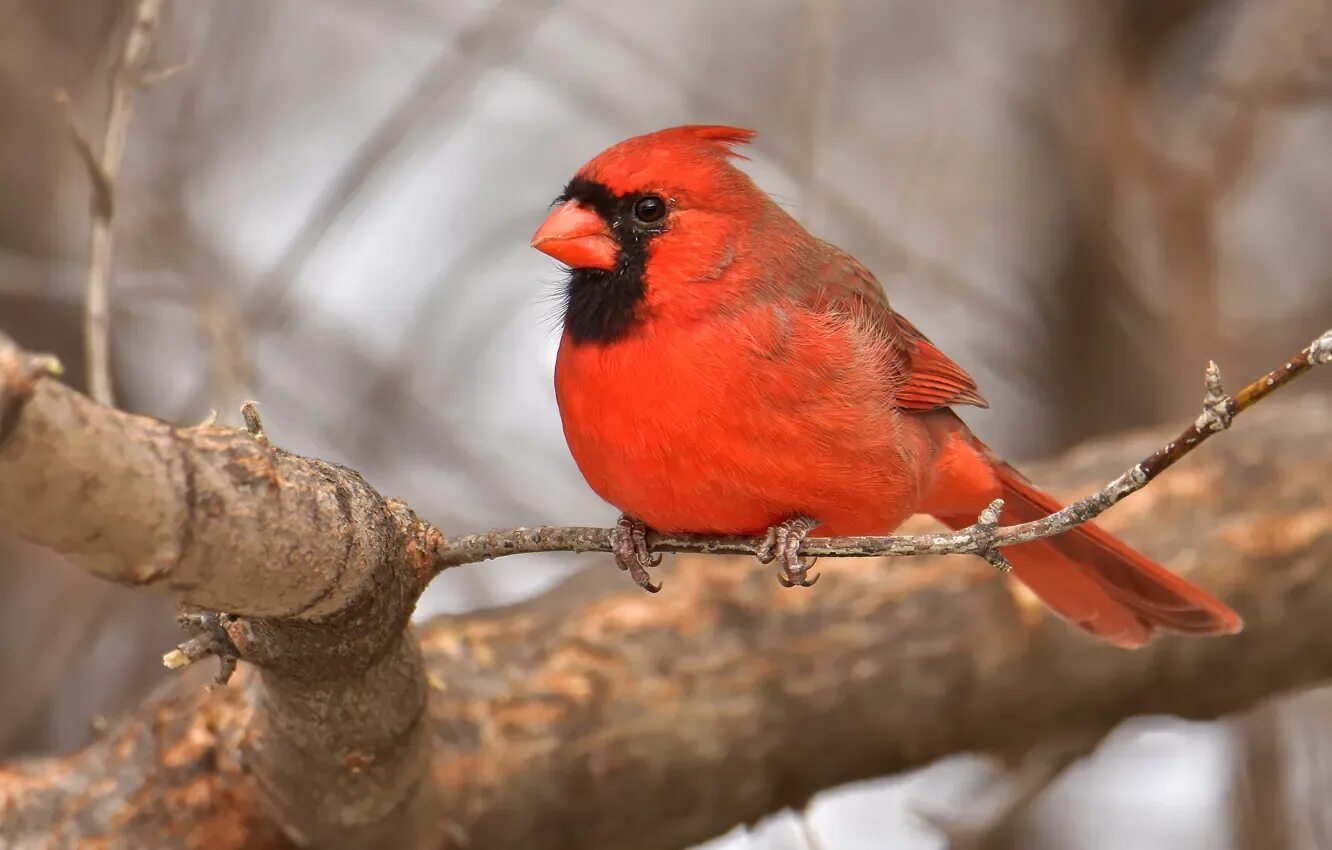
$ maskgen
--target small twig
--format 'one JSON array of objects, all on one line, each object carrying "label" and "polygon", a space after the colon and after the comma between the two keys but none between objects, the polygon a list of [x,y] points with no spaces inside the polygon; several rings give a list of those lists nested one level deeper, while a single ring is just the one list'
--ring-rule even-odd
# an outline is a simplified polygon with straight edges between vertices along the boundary
[{"label": "small twig", "polygon": [[76,120],[67,94],[56,92],[56,101],[65,106],[67,123],[74,146],[87,168],[93,187],[93,216],[84,321],[86,367],[90,395],[102,404],[113,405],[114,399],[110,369],[109,314],[109,287],[112,263],[113,241],[114,190],[126,145],[133,108],[133,94],[149,78],[148,66],[154,37],[165,0],[139,0],[134,5],[132,22],[112,80],[110,102],[100,157],[96,154],[88,136]]},{"label": "small twig", "polygon": [[254,368],[246,352],[245,331],[241,326],[239,313],[221,294],[217,286],[205,285],[199,290],[196,302],[198,322],[209,341],[211,368],[211,376],[206,385],[214,400],[231,406],[236,398],[244,398],[251,386]]},{"label": "small twig", "polygon": [[268,439],[264,430],[256,401],[251,400],[245,402],[242,406],[241,411],[246,431],[255,437],[257,441],[264,444],[268,444]]},{"label": "small twig", "polygon": [[1293,797],[1286,785],[1294,772],[1283,743],[1282,713],[1278,705],[1264,704],[1233,721],[1236,753],[1231,783],[1229,806],[1236,849],[1241,850],[1290,850],[1295,846],[1292,837],[1294,808],[1288,809]]},{"label": "small twig", "polygon": [[145,90],[163,82],[189,67],[189,61],[182,61],[173,64],[156,68],[145,68],[139,76],[138,87]]},{"label": "small twig", "polygon": [[[1246,386],[1233,396],[1225,395],[1216,363],[1208,364],[1202,415],[1177,437],[1095,493],[1037,521],[996,528],[1002,503],[991,504],[972,526],[952,532],[905,536],[867,536],[808,538],[801,546],[801,554],[813,557],[865,557],[964,554],[979,555],[1002,570],[1008,564],[999,549],[1061,534],[1102,514],[1105,510],[1142,488],[1212,435],[1228,428],[1233,418],[1313,367],[1332,363],[1332,330],[1327,331],[1279,368]],[[611,552],[611,529],[586,527],[519,528],[444,538],[435,552],[435,571],[509,555],[540,552]],[[695,535],[648,534],[649,551],[709,554],[754,555],[764,540],[758,537]]]},{"label": "small twig", "polygon": [[84,129],[73,108],[71,98],[65,90],[59,88],[54,95],[54,100],[63,110],[67,129],[72,145],[87,170],[93,190],[92,203],[92,213],[95,218],[110,219],[114,213],[113,183],[104,169]]},{"label": "small twig", "polygon": [[225,627],[235,620],[232,615],[214,612],[198,613],[182,612],[177,619],[182,627],[194,633],[194,637],[180,644],[176,648],[162,656],[162,664],[169,669],[180,669],[208,656],[216,656],[221,664],[215,680],[216,685],[226,685],[234,673],[240,654]]},{"label": "small twig", "polygon": [[798,813],[798,822],[800,831],[804,846],[803,850],[825,850],[824,846],[812,824],[809,819],[808,811]]},{"label": "small twig", "polygon": [[1100,732],[1073,734],[1047,743],[1029,752],[1016,767],[997,777],[967,806],[965,815],[946,814],[923,807],[913,808],[913,814],[939,831],[946,840],[949,850],[1009,850],[1026,846],[1024,827],[1034,805],[1073,765],[1094,751],[1104,737]]}]

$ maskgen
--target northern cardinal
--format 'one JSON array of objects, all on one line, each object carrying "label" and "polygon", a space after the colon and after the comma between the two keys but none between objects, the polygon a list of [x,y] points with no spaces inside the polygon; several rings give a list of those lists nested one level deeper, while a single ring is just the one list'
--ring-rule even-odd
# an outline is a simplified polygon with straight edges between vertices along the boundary
[{"label": "northern cardinal", "polygon": [[[766,536],[759,558],[778,561],[783,585],[812,585],[798,548],[806,535],[873,535],[890,533],[911,514],[929,513],[954,529],[969,526],[992,500],[1003,497],[1005,523],[1040,519],[1060,506],[982,444],[950,408],[956,405],[987,406],[972,378],[891,307],[879,282],[851,256],[808,233],[731,162],[754,132],[723,126],[682,126],[629,139],[607,149],[577,171],[534,236],[532,245],[570,268],[554,382],[564,431],[572,456],[592,489],[623,513],[612,535],[616,561],[651,591],[645,530]],[[1015,576],[1064,619],[1114,645],[1137,648],[1159,628],[1200,635],[1237,632],[1242,620],[1224,604],[1089,523],[1059,536],[1006,549]]]}]

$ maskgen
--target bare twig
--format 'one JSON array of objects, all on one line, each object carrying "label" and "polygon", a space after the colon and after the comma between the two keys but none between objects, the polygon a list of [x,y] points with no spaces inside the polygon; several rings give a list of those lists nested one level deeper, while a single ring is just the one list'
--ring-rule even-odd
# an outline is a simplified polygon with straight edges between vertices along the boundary
[{"label": "bare twig", "polygon": [[1293,846],[1291,812],[1287,810],[1289,794],[1286,784],[1292,768],[1283,746],[1281,709],[1276,705],[1267,702],[1236,720],[1235,725],[1237,755],[1230,794],[1230,809],[1237,850],[1290,850]]},{"label": "bare twig", "polygon": [[283,327],[293,316],[295,302],[290,292],[305,266],[328,233],[354,203],[377,184],[411,149],[408,144],[422,125],[431,126],[434,143],[439,144],[439,134],[448,127],[449,109],[458,97],[470,97],[475,70],[496,56],[514,50],[536,27],[553,4],[552,0],[504,0],[490,5],[484,15],[472,25],[452,35],[447,44],[353,152],[349,160],[329,182],[309,214],[256,290],[265,294],[248,302],[241,309],[241,325],[256,334]]},{"label": "bare twig", "polygon": [[65,105],[69,129],[75,147],[88,170],[93,187],[93,216],[84,318],[86,368],[90,395],[99,402],[110,405],[115,403],[110,370],[109,313],[109,288],[112,263],[113,241],[114,190],[123,157],[133,110],[133,97],[136,90],[156,79],[163,79],[180,68],[149,71],[149,65],[153,42],[165,0],[138,0],[133,7],[133,17],[112,81],[107,121],[100,156],[96,155],[89,139],[75,119],[65,92],[57,92],[56,100]]},{"label": "bare twig", "polygon": [[[1040,520],[996,528],[1001,501],[989,506],[972,526],[953,532],[904,536],[849,536],[806,539],[800,551],[814,557],[863,557],[968,554],[978,555],[1002,570],[1006,565],[1001,548],[1058,535],[1090,520],[1143,487],[1215,433],[1226,430],[1234,417],[1315,366],[1332,362],[1332,330],[1328,331],[1280,367],[1246,386],[1232,397],[1224,394],[1217,364],[1209,363],[1202,415],[1177,437],[1129,469],[1100,490]],[[508,555],[537,552],[609,552],[611,529],[582,527],[508,529],[443,539],[436,553],[436,571]],[[740,555],[756,553],[762,537],[648,534],[650,551]]]},{"label": "bare twig", "polygon": [[1095,750],[1104,737],[1102,731],[1077,730],[1036,747],[1026,754],[1013,770],[995,778],[967,807],[966,814],[959,818],[918,807],[914,813],[939,831],[946,838],[949,850],[1017,850],[1028,845],[1027,821],[1033,807],[1045,792],[1061,778],[1070,767]]},{"label": "bare twig", "polygon": [[800,830],[800,836],[803,843],[803,850],[825,850],[824,845],[810,821],[808,812],[802,812],[798,814],[798,826]]}]

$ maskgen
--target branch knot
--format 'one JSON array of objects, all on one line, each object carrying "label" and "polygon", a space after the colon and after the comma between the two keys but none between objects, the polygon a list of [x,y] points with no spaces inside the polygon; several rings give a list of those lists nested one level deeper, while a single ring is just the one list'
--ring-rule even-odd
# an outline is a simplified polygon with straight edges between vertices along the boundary
[{"label": "branch knot", "polygon": [[1198,431],[1204,433],[1209,431],[1218,432],[1229,429],[1234,413],[1234,400],[1224,392],[1219,366],[1214,361],[1209,361],[1205,374],[1205,392],[1202,412],[1195,424]]},{"label": "branch knot", "polygon": [[227,629],[239,619],[234,615],[218,612],[181,612],[177,619],[179,624],[188,631],[193,632],[194,636],[162,656],[163,665],[170,669],[179,669],[210,655],[218,657],[221,668],[214,681],[218,685],[226,685],[235,671],[240,654]]},{"label": "branch knot", "polygon": [[267,445],[269,441],[264,430],[261,418],[255,401],[249,400],[244,403],[241,409],[245,430],[254,437],[257,442]]},{"label": "branch knot", "polygon": [[1312,343],[1310,350],[1310,359],[1314,365],[1326,365],[1332,363],[1332,329],[1323,334]]},{"label": "branch knot", "polygon": [[999,571],[1005,573],[1010,572],[1012,567],[995,543],[997,530],[1004,503],[1004,499],[996,499],[983,510],[970,530],[971,535],[976,547],[975,552]]}]

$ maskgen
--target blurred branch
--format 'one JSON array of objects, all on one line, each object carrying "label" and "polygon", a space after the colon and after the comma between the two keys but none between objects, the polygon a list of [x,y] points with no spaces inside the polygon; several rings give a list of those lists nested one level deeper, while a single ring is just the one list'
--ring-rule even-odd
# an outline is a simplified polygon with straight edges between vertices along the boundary
[{"label": "blurred branch", "polygon": [[199,324],[209,341],[211,369],[211,375],[206,387],[214,408],[234,408],[234,401],[248,395],[254,374],[254,366],[248,354],[245,335],[237,305],[233,302],[231,295],[215,284],[209,283],[198,287],[196,294],[196,307]]},{"label": "blurred branch", "polygon": [[[82,577],[76,572],[68,571],[55,575],[45,598],[20,601],[31,619],[17,645],[10,643],[8,651],[10,659],[20,659],[27,671],[21,687],[8,688],[0,693],[0,753],[17,744],[19,735],[45,707],[49,709],[48,701],[59,683],[67,674],[75,658],[86,652],[89,640],[104,625],[103,617],[111,586],[104,583],[91,583],[80,592],[74,579]],[[12,577],[17,580],[22,572],[15,572]]]},{"label": "blurred branch", "polygon": [[[1322,0],[1284,0],[1222,4],[1193,0],[1166,3],[1132,0],[1098,7],[1097,16],[1107,25],[1103,38],[1087,39],[1082,79],[1067,97],[1066,135],[1095,259],[1095,276],[1111,298],[1090,291],[1085,270],[1065,288],[1069,299],[1097,302],[1082,323],[1070,331],[1068,343],[1085,356],[1068,358],[1068,344],[1060,348],[1069,364],[1091,358],[1113,370],[1125,357],[1125,338],[1162,340],[1156,352],[1147,352],[1146,362],[1190,363],[1209,354],[1230,356],[1219,350],[1228,323],[1222,320],[1222,228],[1227,222],[1227,203],[1250,172],[1270,133],[1301,93],[1314,98],[1327,89],[1306,77],[1327,63],[1332,6]],[[1186,376],[1173,370],[1144,371],[1131,364],[1121,379],[1136,381],[1147,418],[1156,419],[1179,395]],[[1124,335],[1105,334],[1107,302],[1135,325]],[[1077,369],[1067,369],[1067,395],[1087,392]],[[1180,89],[1169,81],[1195,75],[1199,84]],[[1070,406],[1072,414],[1099,406],[1092,400]],[[1102,412],[1092,409],[1086,414],[1094,425]],[[1101,343],[1099,351],[1086,352],[1088,341]]]},{"label": "blurred branch", "polygon": [[1238,755],[1231,792],[1231,807],[1236,850],[1289,850],[1292,846],[1290,831],[1291,820],[1287,810],[1285,787],[1289,766],[1283,752],[1279,707],[1270,703],[1260,706],[1234,722]]},{"label": "blurred branch", "polygon": [[107,121],[100,156],[96,155],[90,140],[75,120],[66,93],[57,91],[57,101],[65,105],[74,146],[87,168],[93,188],[93,216],[84,321],[86,366],[91,397],[104,404],[113,405],[114,396],[111,378],[109,329],[109,290],[112,262],[113,240],[114,190],[128,137],[135,91],[151,82],[155,77],[165,78],[170,72],[155,73],[149,68],[153,43],[165,0],[137,0],[124,46],[112,79]]},{"label": "blurred branch", "polygon": [[798,826],[800,830],[800,836],[803,843],[803,850],[826,850],[815,829],[810,821],[807,813],[801,812],[798,816]]},{"label": "blurred branch", "polygon": [[917,815],[938,829],[948,842],[948,850],[1025,850],[1030,843],[1028,818],[1035,803],[1070,767],[1095,750],[1104,736],[1100,732],[1086,733],[1080,730],[1061,739],[1044,742],[1023,756],[1015,770],[995,779],[980,797],[967,806],[967,813],[961,819],[928,811],[918,811]]},{"label": "blurred branch", "polygon": [[1231,722],[1235,746],[1229,813],[1237,850],[1289,850],[1332,846],[1332,813],[1326,803],[1332,790],[1332,741],[1327,733],[1332,716],[1332,688],[1322,687],[1278,699],[1267,699]]},{"label": "blurred branch", "polygon": [[441,106],[450,104],[450,98],[469,98],[475,89],[470,84],[488,61],[515,51],[514,44],[533,32],[554,0],[500,0],[489,7],[479,22],[458,33],[379,122],[332,179],[279,258],[255,290],[263,294],[242,308],[242,325],[257,333],[285,326],[294,306],[290,293],[307,261],[350,206],[402,157],[405,141],[421,126],[428,123],[437,133],[448,123],[440,119]]},{"label": "blurred branch", "polygon": [[[1013,327],[1027,326],[1030,317],[988,286],[979,285],[956,268],[950,257],[929,255],[901,240],[901,235],[876,224],[882,213],[858,204],[828,180],[817,185],[817,200],[825,219],[852,242],[862,243],[888,255],[888,265],[913,280],[927,281],[932,291],[949,297],[964,308],[996,318]],[[732,116],[740,126],[763,127],[772,121],[765,104],[752,98],[734,98],[732,89],[713,85],[712,81],[675,72],[673,82],[702,113]],[[594,38],[617,46],[665,74],[679,62],[676,52],[662,50],[659,44],[634,32],[625,32],[610,25],[609,17],[572,6],[568,11]],[[618,115],[624,104],[604,95],[578,71],[578,64],[552,64],[541,69],[542,79],[558,90],[563,99],[594,115]],[[792,175],[808,174],[809,141],[796,134],[761,135],[757,145]],[[1013,356],[1007,349],[986,350],[985,356],[993,362],[1008,362]],[[827,20],[822,23],[829,30],[820,37],[836,41],[835,21]],[[830,64],[825,73],[831,78],[836,72]],[[818,14],[814,7],[806,7],[809,14]],[[827,100],[818,102],[826,110]]]},{"label": "blurred branch", "polygon": [[793,178],[798,188],[805,216],[812,228],[816,229],[823,211],[824,180],[819,179],[818,169],[820,149],[828,127],[833,125],[831,118],[834,97],[838,89],[836,84],[839,34],[842,21],[842,13],[839,0],[803,0],[797,17],[799,32],[795,61],[790,64],[792,101],[791,106],[796,117],[799,152],[793,162]]}]

